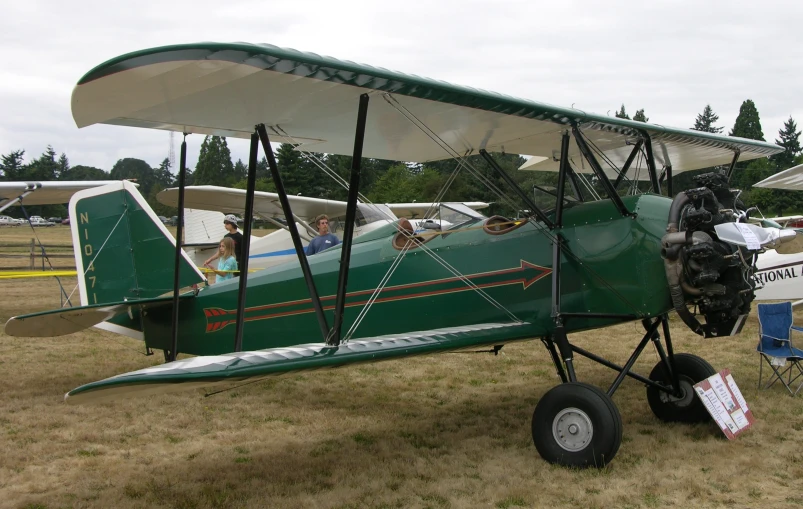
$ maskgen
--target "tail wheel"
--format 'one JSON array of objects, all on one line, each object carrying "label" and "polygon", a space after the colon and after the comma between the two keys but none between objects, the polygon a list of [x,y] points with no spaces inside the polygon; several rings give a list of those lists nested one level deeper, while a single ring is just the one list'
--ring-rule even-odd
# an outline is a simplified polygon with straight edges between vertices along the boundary
[{"label": "tail wheel", "polygon": [[620,447],[622,436],[622,421],[618,410],[609,396],[596,387],[583,383],[573,382],[559,385],[547,392],[538,403],[533,414],[532,433],[534,443],[539,453],[546,461],[564,466],[581,467],[602,467],[612,460]]},{"label": "tail wheel", "polygon": [[[647,397],[650,407],[655,415],[660,419],[667,422],[676,422],[693,423],[706,422],[711,418],[705,407],[696,395],[693,385],[717,373],[710,364],[700,357],[690,354],[674,354],[675,365],[677,372],[681,395],[677,397],[651,386],[647,386]],[[659,362],[651,372],[649,379],[670,386],[672,382],[663,362]]]}]

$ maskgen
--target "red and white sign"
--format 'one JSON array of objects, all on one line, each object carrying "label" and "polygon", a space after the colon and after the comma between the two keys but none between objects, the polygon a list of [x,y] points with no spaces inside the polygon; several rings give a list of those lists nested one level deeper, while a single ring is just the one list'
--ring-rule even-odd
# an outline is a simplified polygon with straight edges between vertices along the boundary
[{"label": "red and white sign", "polygon": [[729,369],[725,369],[700,382],[693,387],[708,411],[728,438],[733,439],[741,433],[752,426],[755,419],[735,381],[730,373]]}]

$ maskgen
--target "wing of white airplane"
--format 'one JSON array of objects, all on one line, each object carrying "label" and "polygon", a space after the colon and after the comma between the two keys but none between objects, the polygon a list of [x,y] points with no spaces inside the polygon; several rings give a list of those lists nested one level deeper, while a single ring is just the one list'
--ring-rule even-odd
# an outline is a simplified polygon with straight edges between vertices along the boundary
[{"label": "wing of white airplane", "polygon": [[[202,186],[189,186],[185,188],[185,208],[190,209],[198,209],[223,213],[244,213],[246,190],[218,186],[204,185]],[[335,217],[346,213],[346,202],[301,196],[288,196],[293,212],[301,218],[310,221],[320,214],[326,214]],[[254,211],[266,217],[283,216],[278,194],[274,193],[255,191]],[[404,203],[386,204],[397,217],[420,218],[430,209],[437,212],[437,204],[424,203]],[[178,202],[178,188],[168,188],[157,195],[157,200],[166,205],[176,207]],[[460,202],[475,210],[486,208],[490,205],[485,202]],[[211,217],[213,222],[222,224],[222,218],[217,215]],[[215,234],[209,238],[218,238]]]},{"label": "wing of white airplane", "polygon": [[[390,203],[386,204],[394,213],[398,217],[404,217],[410,219],[417,219],[422,218],[425,214],[430,217],[438,212],[438,204],[428,203]],[[476,211],[488,207],[490,203],[482,202],[460,202]]]},{"label": "wing of white airplane", "polygon": [[[218,186],[205,185],[185,187],[184,208],[200,209],[228,213],[244,213],[245,205],[246,191],[242,189],[230,188]],[[345,214],[346,210],[346,202],[301,196],[288,196],[294,214],[309,221],[318,215],[323,214],[334,216]],[[254,198],[254,212],[267,217],[284,216],[279,199],[278,194],[266,192],[256,191]],[[163,191],[157,195],[157,200],[165,205],[176,207],[178,203],[178,188],[171,188]]]},{"label": "wing of white airplane", "polygon": [[753,185],[755,187],[760,187],[790,190],[803,190],[803,165],[799,165],[775,174]]},{"label": "wing of white airplane", "polygon": [[21,203],[27,205],[66,204],[77,191],[111,184],[119,181],[62,181],[0,182],[0,208],[22,196]]}]

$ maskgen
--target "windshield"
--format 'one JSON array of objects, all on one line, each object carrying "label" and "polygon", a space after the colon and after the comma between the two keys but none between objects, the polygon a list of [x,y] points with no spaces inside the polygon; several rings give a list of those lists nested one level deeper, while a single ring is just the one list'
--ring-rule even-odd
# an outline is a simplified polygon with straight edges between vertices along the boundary
[{"label": "windshield", "polygon": [[356,225],[361,226],[370,223],[382,220],[387,220],[394,221],[398,219],[396,215],[392,212],[390,208],[383,204],[370,204],[358,203],[356,214]]},{"label": "windshield", "polygon": [[466,224],[485,219],[485,216],[462,203],[441,203],[439,210],[439,218],[444,226],[448,224],[448,230],[455,229]]},{"label": "windshield", "polygon": [[[374,222],[386,220],[390,221],[394,221],[398,219],[389,207],[383,204],[372,204],[358,203],[355,215],[355,227],[361,227]],[[339,216],[330,218],[329,223],[330,232],[336,234],[344,229],[344,225],[346,217],[345,214]]]}]

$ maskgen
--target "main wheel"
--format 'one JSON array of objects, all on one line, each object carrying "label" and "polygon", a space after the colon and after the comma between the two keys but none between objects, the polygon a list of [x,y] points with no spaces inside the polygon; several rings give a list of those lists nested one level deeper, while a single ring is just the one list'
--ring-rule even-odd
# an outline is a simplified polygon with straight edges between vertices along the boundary
[{"label": "main wheel", "polygon": [[618,410],[609,396],[596,387],[584,383],[572,382],[555,386],[541,398],[534,411],[532,423],[532,434],[534,443],[540,455],[548,462],[572,467],[602,467],[611,461],[618,451],[622,437],[622,421]]},{"label": "main wheel", "polygon": [[[647,386],[647,397],[650,407],[655,415],[660,419],[667,422],[675,422],[696,423],[709,421],[710,416],[705,407],[696,395],[693,386],[697,383],[717,373],[710,364],[700,357],[690,354],[674,354],[675,366],[677,370],[681,394],[679,398],[651,386]],[[663,362],[659,362],[650,373],[649,379],[670,386],[672,382]]]}]

